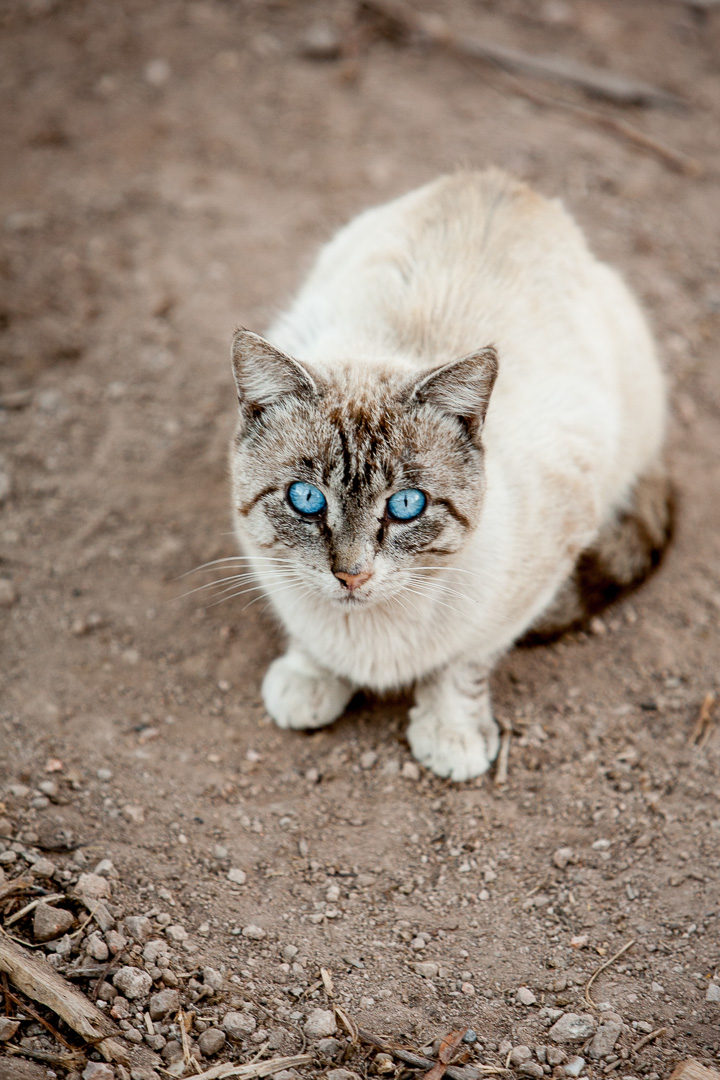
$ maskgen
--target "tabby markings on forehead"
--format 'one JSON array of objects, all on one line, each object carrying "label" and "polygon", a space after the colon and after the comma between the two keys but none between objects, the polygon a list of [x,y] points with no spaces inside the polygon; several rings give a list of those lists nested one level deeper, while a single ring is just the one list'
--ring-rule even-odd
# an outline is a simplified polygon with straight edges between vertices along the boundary
[{"label": "tabby markings on forehead", "polygon": [[244,504],[238,507],[238,513],[243,516],[247,516],[255,506],[260,501],[267,496],[274,493],[278,490],[276,485],[270,485],[263,489]]}]

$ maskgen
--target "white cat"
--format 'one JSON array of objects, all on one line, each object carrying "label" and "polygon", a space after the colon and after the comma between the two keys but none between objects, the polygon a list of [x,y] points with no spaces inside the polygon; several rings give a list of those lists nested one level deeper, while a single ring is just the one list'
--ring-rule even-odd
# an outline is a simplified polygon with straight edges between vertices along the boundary
[{"label": "white cat", "polygon": [[360,687],[381,692],[414,685],[408,737],[415,758],[441,776],[463,781],[485,772],[498,751],[498,730],[492,714],[487,680],[497,659],[522,636],[553,636],[640,582],[657,563],[671,533],[669,486],[661,457],[666,410],[664,384],[644,317],[617,273],[594,259],[577,227],[558,203],[546,200],[497,170],[450,175],[356,218],[325,247],[295,302],[264,338],[239,330],[232,346],[241,417],[231,451],[235,527],[245,560],[266,591],[289,636],[288,652],[271,665],[262,684],[266,709],[280,727],[310,729],[332,723]]}]

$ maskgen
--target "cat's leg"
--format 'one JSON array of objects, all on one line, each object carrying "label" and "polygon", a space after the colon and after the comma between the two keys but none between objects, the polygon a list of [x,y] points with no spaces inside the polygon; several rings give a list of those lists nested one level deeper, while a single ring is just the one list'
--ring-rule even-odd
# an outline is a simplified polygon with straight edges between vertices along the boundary
[{"label": "cat's leg", "polygon": [[499,731],[492,715],[489,687],[489,666],[460,662],[449,666],[431,678],[418,685],[415,695],[416,704],[410,710],[410,723],[407,734],[411,749],[416,759],[439,776],[462,782],[487,772],[499,749]]},{"label": "cat's leg", "polygon": [[287,652],[271,664],[263,680],[262,689],[263,700],[268,713],[279,727],[297,729],[315,729],[328,725],[343,713],[356,689],[349,681],[338,677],[316,663],[299,645],[292,644]]}]

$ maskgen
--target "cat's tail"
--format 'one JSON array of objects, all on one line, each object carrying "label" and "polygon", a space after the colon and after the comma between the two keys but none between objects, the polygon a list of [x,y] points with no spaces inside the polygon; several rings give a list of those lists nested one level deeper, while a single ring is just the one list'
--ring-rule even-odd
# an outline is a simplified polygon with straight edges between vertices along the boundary
[{"label": "cat's tail", "polygon": [[567,630],[581,627],[606,606],[639,586],[658,566],[673,534],[675,499],[673,486],[664,463],[659,462],[638,479],[624,505],[601,529],[592,546],[581,553],[572,574],[560,589],[551,604],[529,629],[519,644],[532,645],[554,640]]}]

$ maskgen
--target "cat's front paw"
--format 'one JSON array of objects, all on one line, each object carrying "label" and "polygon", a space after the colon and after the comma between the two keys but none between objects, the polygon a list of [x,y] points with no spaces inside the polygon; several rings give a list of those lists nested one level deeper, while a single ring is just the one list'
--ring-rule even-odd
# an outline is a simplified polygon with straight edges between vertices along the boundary
[{"label": "cat's front paw", "polygon": [[354,689],[350,683],[316,667],[302,655],[295,652],[290,652],[272,663],[263,679],[262,694],[267,712],[279,727],[300,730],[316,729],[329,724],[342,714],[353,695]]},{"label": "cat's front paw", "polygon": [[410,710],[410,723],[407,736],[414,757],[438,776],[460,782],[472,779],[485,773],[497,755],[499,747],[499,736],[497,726],[490,716],[484,721],[482,732],[474,726],[448,722],[431,710],[418,704]]}]

